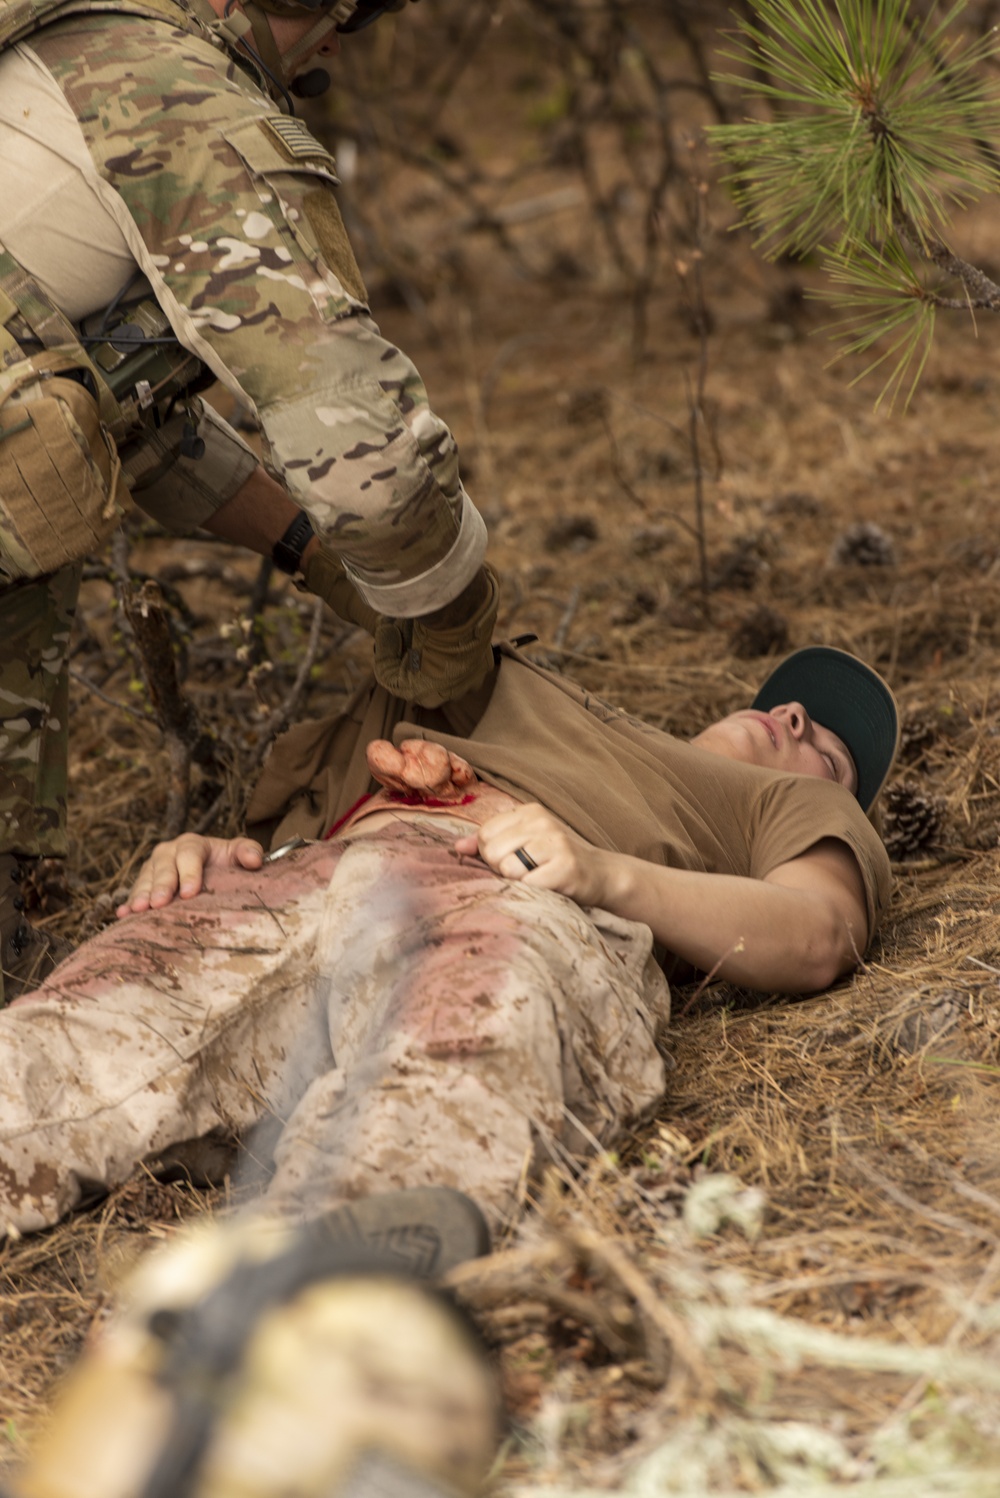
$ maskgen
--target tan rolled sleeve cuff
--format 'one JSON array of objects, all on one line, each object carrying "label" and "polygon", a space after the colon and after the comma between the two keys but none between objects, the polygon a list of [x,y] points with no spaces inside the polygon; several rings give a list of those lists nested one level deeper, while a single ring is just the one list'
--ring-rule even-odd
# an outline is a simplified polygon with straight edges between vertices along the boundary
[{"label": "tan rolled sleeve cuff", "polygon": [[435,610],[458,595],[474,577],[482,564],[487,549],[488,535],[484,520],[463,489],[459,534],[453,546],[441,560],[419,575],[393,584],[380,583],[345,563],[345,571],[360,594],[370,606],[383,615],[396,618],[419,617]]}]

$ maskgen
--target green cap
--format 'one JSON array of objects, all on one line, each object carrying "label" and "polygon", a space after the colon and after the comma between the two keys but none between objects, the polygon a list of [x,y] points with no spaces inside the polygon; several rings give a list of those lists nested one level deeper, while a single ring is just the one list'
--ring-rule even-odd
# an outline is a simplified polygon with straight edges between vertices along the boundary
[{"label": "green cap", "polygon": [[900,730],[898,709],[892,691],[876,672],[852,654],[831,647],[815,646],[798,650],[781,662],[764,682],[751,706],[765,712],[784,703],[799,702],[813,720],[839,735],[852,755],[858,775],[857,799],[866,813],[872,807],[888,776],[898,748]]}]

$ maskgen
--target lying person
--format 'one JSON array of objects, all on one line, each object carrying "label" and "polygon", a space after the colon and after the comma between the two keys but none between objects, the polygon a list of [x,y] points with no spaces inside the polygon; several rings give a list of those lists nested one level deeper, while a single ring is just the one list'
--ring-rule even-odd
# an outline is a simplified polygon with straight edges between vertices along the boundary
[{"label": "lying person", "polygon": [[468,1192],[495,1230],[512,1218],[540,1164],[611,1141],[663,1101],[666,1078],[654,1035],[669,1017],[668,975],[695,968],[763,991],[817,992],[859,963],[887,901],[891,871],[879,837],[866,816],[889,772],[899,735],[894,701],[883,681],[854,657],[822,647],[797,652],[774,671],[751,706],[683,741],[620,713],[503,646],[486,701],[433,711],[405,706],[372,684],[337,721],[300,725],[276,746],[249,811],[271,829],[272,856],[250,837],[224,840],[188,834],[154,850],[113,926],[85,944],[34,993],[0,1015],[0,1221],[21,1231],[37,1229],[124,1180],[140,1161],[155,1168],[195,1160],[197,1146],[271,1122],[262,1211],[306,1219],[349,1203],[364,1233],[406,1227],[406,1201],[418,1203],[412,1233],[435,1235],[434,1204]]}]

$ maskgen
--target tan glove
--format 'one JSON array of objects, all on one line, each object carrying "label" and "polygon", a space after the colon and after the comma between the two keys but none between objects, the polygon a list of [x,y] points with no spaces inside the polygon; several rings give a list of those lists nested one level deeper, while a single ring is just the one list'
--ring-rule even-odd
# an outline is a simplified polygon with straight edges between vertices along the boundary
[{"label": "tan glove", "polygon": [[499,582],[492,568],[485,564],[456,600],[427,617],[395,619],[384,617],[371,608],[350,582],[337,555],[322,543],[307,561],[303,573],[306,589],[323,599],[338,616],[374,635],[374,672],[379,683],[398,698],[430,708],[458,699],[481,685],[494,667],[491,643],[499,605]]},{"label": "tan glove", "polygon": [[482,685],[493,669],[492,637],[499,605],[499,581],[491,567],[485,565],[455,602],[431,615],[413,619],[379,618],[375,633],[375,673],[379,682],[397,697],[430,709],[458,699]]},{"label": "tan glove", "polygon": [[375,636],[377,627],[385,621],[361,596],[347,577],[342,564],[336,554],[321,542],[304,566],[303,575],[306,589],[323,600],[341,618]]}]

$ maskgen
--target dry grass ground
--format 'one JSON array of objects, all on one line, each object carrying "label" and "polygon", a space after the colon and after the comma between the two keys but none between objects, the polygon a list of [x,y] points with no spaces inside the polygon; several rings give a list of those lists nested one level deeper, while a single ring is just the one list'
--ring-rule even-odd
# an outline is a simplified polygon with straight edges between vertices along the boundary
[{"label": "dry grass ground", "polygon": [[[503,631],[536,634],[545,657],[606,696],[682,735],[744,702],[777,650],[821,641],[858,651],[891,679],[905,712],[906,734],[889,831],[899,860],[893,910],[862,968],[830,993],[800,1003],[713,984],[676,993],[676,1020],[664,1038],[671,1088],[661,1115],[614,1158],[555,1175],[506,1254],[467,1275],[463,1290],[497,1341],[514,1424],[500,1477],[513,1484],[631,1485],[636,1492],[827,1492],[826,1482],[869,1493],[992,1493],[1000,1466],[998,1323],[1000,1300],[1000,848],[1000,555],[994,499],[1000,341],[994,329],[946,328],[910,411],[873,414],[871,391],[828,369],[818,313],[797,294],[809,275],[761,268],[743,241],[717,233],[706,242],[705,290],[712,323],[702,441],[711,593],[701,595],[694,547],[689,396],[702,345],[692,327],[683,280],[667,274],[651,304],[647,356],[635,365],[619,287],[610,271],[543,281],[526,277],[490,239],[463,237],[402,173],[391,191],[417,245],[447,237],[462,265],[425,308],[379,305],[380,323],[413,354],[460,440],[469,487],[487,516],[504,585]],[[124,1266],[183,1219],[221,1198],[139,1177],[101,1206],[47,1235],[0,1249],[5,1455],[22,1451],[88,1331],[106,1315]],[[110,585],[98,567],[86,587],[74,657],[74,681],[71,909],[45,918],[72,935],[95,928],[163,820],[165,759],[118,630]],[[185,691],[224,741],[226,769],[196,775],[192,819],[217,806],[213,830],[232,828],[262,725],[288,689],[313,616],[308,600],[276,583],[261,614],[266,668],[235,658],[256,566],[209,541],[173,543],[135,533],[129,565],[169,580],[187,661]],[[364,669],[365,643],[329,620],[302,710],[327,712]],[[527,256],[589,242],[584,206],[526,222],[517,232]],[[981,215],[962,230],[974,250],[995,239],[996,216]],[[708,1201],[719,1173],[737,1178],[714,1218]]]}]

